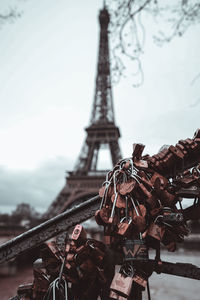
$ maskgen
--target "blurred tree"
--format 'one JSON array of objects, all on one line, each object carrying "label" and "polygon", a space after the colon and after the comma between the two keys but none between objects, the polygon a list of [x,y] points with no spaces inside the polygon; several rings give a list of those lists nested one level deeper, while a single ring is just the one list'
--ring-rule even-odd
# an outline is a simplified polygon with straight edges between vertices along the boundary
[{"label": "blurred tree", "polygon": [[8,214],[0,214],[0,225],[7,224],[10,222],[10,215]]},{"label": "blurred tree", "polygon": [[28,228],[32,227],[38,224],[40,219],[40,214],[31,206],[27,203],[20,203],[22,204],[18,204],[16,208],[13,212],[10,218],[11,219],[11,223],[15,223],[18,225],[26,226]]},{"label": "blurred tree", "polygon": [[34,218],[38,218],[39,215],[34,208],[27,203],[20,203],[20,205],[19,203],[14,211],[13,210],[12,216],[20,215],[23,218],[27,218],[29,219]]},{"label": "blurred tree", "polygon": [[20,17],[20,13],[18,12],[14,9],[10,9],[9,12],[3,13],[1,11],[0,16],[0,24],[3,24],[9,21],[10,22],[14,20],[19,17]]},{"label": "blurred tree", "polygon": [[21,16],[21,13],[17,7],[19,6],[19,0],[14,1],[10,0],[3,1],[1,0],[0,13],[0,26],[1,26],[9,22],[13,22],[14,21]]}]

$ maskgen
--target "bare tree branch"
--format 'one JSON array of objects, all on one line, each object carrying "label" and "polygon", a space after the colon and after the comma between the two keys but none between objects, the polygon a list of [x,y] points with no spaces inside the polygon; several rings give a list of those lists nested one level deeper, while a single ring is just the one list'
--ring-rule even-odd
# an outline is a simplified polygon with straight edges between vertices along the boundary
[{"label": "bare tree branch", "polygon": [[127,66],[125,61],[128,60],[137,64],[136,71],[131,75],[135,76],[133,85],[136,86],[141,85],[143,81],[143,75],[140,57],[143,54],[145,42],[145,29],[143,23],[143,16],[147,14],[151,16],[156,23],[161,27],[160,25],[163,21],[164,26],[164,30],[160,29],[152,35],[156,44],[160,46],[171,41],[173,38],[182,36],[192,25],[200,24],[200,0],[180,0],[164,2],[163,0],[107,0],[107,5],[111,14],[111,33],[113,66],[114,64],[113,72],[118,80],[124,75]]},{"label": "bare tree branch", "polygon": [[5,24],[7,22],[12,22],[18,18],[21,17],[21,12],[20,12],[15,8],[11,8],[7,11],[9,12],[2,13],[4,12],[0,12],[0,25]]}]

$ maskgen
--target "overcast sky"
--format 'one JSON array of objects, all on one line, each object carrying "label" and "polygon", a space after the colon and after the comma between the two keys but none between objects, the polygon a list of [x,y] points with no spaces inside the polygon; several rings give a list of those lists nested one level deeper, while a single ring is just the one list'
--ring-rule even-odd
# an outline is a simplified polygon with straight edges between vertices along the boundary
[{"label": "overcast sky", "polygon": [[[65,179],[65,170],[72,170],[85,137],[84,129],[89,122],[94,93],[95,85],[99,27],[97,18],[99,9],[102,4],[100,0],[57,0],[44,0],[40,1],[28,0],[14,1],[9,3],[19,3],[19,10],[23,11],[22,17],[11,24],[6,24],[0,28],[0,104],[0,138],[1,142],[0,153],[0,212],[11,212],[19,202],[27,202],[34,206],[38,211],[45,211],[64,185]],[[145,78],[142,86],[136,89],[132,87],[133,77],[121,80],[113,89],[116,122],[121,131],[120,143],[124,158],[132,154],[132,143],[141,142],[146,145],[145,152],[151,154],[156,153],[163,144],[175,144],[179,139],[191,137],[199,125],[200,103],[200,80],[190,84],[200,71],[200,58],[199,54],[200,44],[200,26],[191,27],[182,38],[176,38],[170,43],[160,48],[153,43],[152,33],[155,29],[155,24],[149,19],[144,21],[147,28],[144,53],[141,59]],[[0,0],[0,11],[4,10],[9,0]]]}]

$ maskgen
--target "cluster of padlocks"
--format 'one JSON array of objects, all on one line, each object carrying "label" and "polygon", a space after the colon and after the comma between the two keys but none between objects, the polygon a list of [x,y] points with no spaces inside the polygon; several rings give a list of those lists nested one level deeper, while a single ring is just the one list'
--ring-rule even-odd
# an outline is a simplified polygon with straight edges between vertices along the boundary
[{"label": "cluster of padlocks", "polygon": [[[102,287],[106,284],[107,280],[104,270],[104,261],[106,250],[106,246],[102,242],[92,239],[87,239],[87,234],[82,225],[77,224],[70,239],[66,239],[65,248],[61,249],[57,246],[56,237],[46,242],[41,250],[42,264],[36,261],[34,264],[34,282],[32,288],[32,299],[42,300],[55,299],[96,299],[101,292]],[[25,286],[22,286],[20,293],[23,294]]]},{"label": "cluster of padlocks", "polygon": [[[198,130],[192,139],[181,140],[176,145],[165,148],[152,157],[148,155],[142,156],[144,148],[143,144],[134,144],[132,157],[119,161],[115,167],[107,174],[106,179],[99,191],[101,202],[99,208],[95,214],[97,224],[103,226],[104,230],[103,242],[88,238],[82,225],[76,225],[70,239],[66,239],[64,252],[60,250],[54,239],[45,243],[41,250],[42,266],[34,265],[34,282],[31,288],[31,295],[28,299],[44,300],[53,299],[63,299],[86,300],[100,298],[104,300],[109,299],[117,299],[121,300],[132,299],[140,300],[135,295],[134,287],[141,290],[148,289],[148,279],[152,272],[149,266],[149,248],[155,249],[155,262],[158,271],[162,261],[160,255],[161,244],[170,251],[175,251],[177,243],[182,242],[189,231],[186,221],[200,217],[200,207],[199,203],[200,193],[200,152],[200,130]],[[194,199],[194,204],[188,208],[183,209],[181,203],[181,197]],[[25,293],[25,285],[18,289],[18,295]],[[119,267],[115,267],[117,260]]]},{"label": "cluster of padlocks", "polygon": [[[176,241],[181,241],[188,232],[181,210],[176,207],[176,203],[180,202],[180,198],[172,191],[174,187],[168,179],[160,174],[149,168],[147,162],[143,160],[137,160],[137,168],[132,157],[121,161],[108,175],[106,180],[99,192],[102,199],[100,209],[96,212],[95,216],[97,224],[104,226],[104,233],[105,243],[115,247],[118,243],[124,251],[124,254],[130,256],[130,250],[133,245],[143,245],[142,250],[147,243],[147,247],[157,248],[160,243],[156,243],[157,241],[161,242],[171,251],[175,250]],[[136,254],[141,256],[140,251]]]}]

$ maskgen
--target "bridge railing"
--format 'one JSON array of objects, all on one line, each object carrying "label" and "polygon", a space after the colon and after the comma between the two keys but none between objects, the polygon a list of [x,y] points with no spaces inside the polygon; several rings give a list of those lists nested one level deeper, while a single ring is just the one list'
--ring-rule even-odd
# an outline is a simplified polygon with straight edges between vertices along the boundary
[{"label": "bridge railing", "polygon": [[[76,206],[41,224],[18,236],[1,245],[0,248],[0,263],[3,263],[24,253],[30,250],[39,246],[47,240],[64,232],[66,232],[72,227],[79,223],[83,222],[90,218],[94,216],[96,210],[98,209],[100,201],[100,196],[96,196],[81,204]],[[158,273],[164,273],[184,277],[200,280],[200,268],[191,264],[185,263],[178,263],[162,262],[162,265],[158,267],[153,259],[146,262],[149,264],[149,268]]]}]

